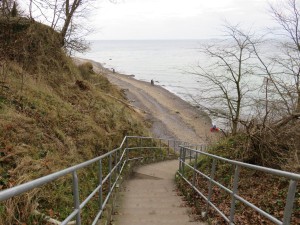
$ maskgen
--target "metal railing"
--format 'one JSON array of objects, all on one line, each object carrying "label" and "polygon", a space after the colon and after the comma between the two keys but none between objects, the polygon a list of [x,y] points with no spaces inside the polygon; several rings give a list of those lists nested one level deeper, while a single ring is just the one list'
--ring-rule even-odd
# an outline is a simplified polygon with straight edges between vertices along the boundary
[{"label": "metal railing", "polygon": [[[76,219],[76,225],[81,225],[81,211],[92,198],[98,193],[99,197],[99,210],[93,221],[93,225],[97,224],[109,200],[124,169],[124,167],[128,161],[142,158],[144,157],[137,152],[138,157],[131,158],[131,151],[139,151],[145,149],[160,150],[160,156],[153,155],[153,157],[159,157],[163,158],[166,156],[174,155],[179,148],[179,145],[184,143],[175,140],[159,139],[148,137],[130,136],[126,136],[119,147],[103,155],[82,163],[34,180],[2,191],[0,193],[0,202],[29,191],[56,180],[61,177],[72,174],[72,180],[73,200],[74,210],[61,223],[61,225],[65,225],[74,218]],[[77,170],[87,167],[87,166],[98,163],[99,185],[80,203],[79,194],[79,186]],[[103,176],[103,162],[104,160],[108,161],[108,172],[106,176]],[[104,199],[103,198],[103,188],[106,183],[108,190]]]},{"label": "metal railing", "polygon": [[[237,200],[248,206],[265,217],[276,224],[281,225],[286,225],[290,224],[291,217],[293,210],[293,205],[295,200],[295,196],[297,189],[297,184],[300,180],[300,174],[297,174],[279,170],[258,166],[237,161],[231,160],[207,153],[200,150],[193,149],[189,147],[184,146],[180,146],[179,168],[178,174],[206,201],[207,205],[206,211],[210,206],[220,214],[230,225],[234,224],[235,211],[236,207],[236,200]],[[276,218],[250,202],[238,195],[238,184],[240,176],[240,172],[241,168],[245,168],[253,170],[260,171],[270,174],[286,178],[290,180],[289,185],[288,192],[286,198],[286,204],[284,210],[283,216],[283,220],[281,221]],[[219,161],[230,164],[235,167],[234,172],[234,176],[232,190],[226,187],[220,183],[215,180],[217,161]],[[213,185],[215,185],[222,189],[226,192],[230,194],[231,198],[230,214],[228,218],[211,200],[213,191]],[[206,174],[198,170],[197,165],[198,156],[202,155],[206,156],[212,159],[212,164],[210,170],[210,175],[206,175]],[[207,196],[197,188],[195,181],[196,175],[199,175],[209,181],[208,190],[208,194]],[[188,177],[185,176],[187,168],[192,172],[192,176]],[[192,167],[191,161],[195,162]]]}]

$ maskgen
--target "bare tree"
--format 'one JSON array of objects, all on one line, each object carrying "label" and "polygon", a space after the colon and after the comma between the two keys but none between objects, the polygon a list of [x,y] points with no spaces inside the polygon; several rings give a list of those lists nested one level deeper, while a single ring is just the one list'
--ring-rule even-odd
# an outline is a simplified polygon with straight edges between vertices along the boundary
[{"label": "bare tree", "polygon": [[240,27],[227,24],[225,26],[225,34],[226,40],[210,45],[205,46],[200,49],[202,53],[203,53],[211,59],[212,64],[205,67],[203,65],[199,65],[192,73],[201,77],[201,83],[204,84],[202,88],[203,95],[201,97],[202,102],[208,101],[207,106],[201,105],[212,114],[230,121],[232,134],[236,134],[241,117],[242,108],[246,105],[245,100],[246,94],[249,90],[247,77],[253,74],[252,66],[250,60],[253,54],[250,39],[253,35],[250,31],[246,32],[242,31]]},{"label": "bare tree", "polygon": [[[28,2],[29,12],[30,18],[39,20],[48,25],[55,30],[60,33],[62,47],[64,47],[70,51],[68,52],[77,51],[83,51],[87,48],[87,44],[82,35],[92,32],[87,26],[82,26],[90,12],[94,7],[96,0],[27,0]],[[115,3],[118,1],[116,0],[109,0],[110,2]]]},{"label": "bare tree", "polygon": [[10,16],[11,11],[13,7],[15,1],[11,0],[1,0],[0,5],[0,9],[1,9],[0,13],[0,17],[1,15],[4,16]]},{"label": "bare tree", "polygon": [[290,114],[296,113],[300,113],[300,20],[300,2],[296,0],[290,0],[282,1],[282,0],[276,4],[270,4],[270,10],[271,14],[280,27],[275,30],[275,34],[280,36],[282,41],[280,43],[279,49],[281,50],[279,54],[273,57],[266,63],[262,63],[264,70],[271,80],[274,81],[274,84],[279,95],[285,104],[287,112]]},{"label": "bare tree", "polygon": [[45,23],[60,33],[62,46],[66,47],[66,46],[70,47],[69,43],[67,43],[67,40],[72,40],[72,36],[74,33],[74,26],[79,27],[75,24],[82,22],[86,16],[94,0],[29,0],[29,13],[31,18],[43,20],[41,22]]}]

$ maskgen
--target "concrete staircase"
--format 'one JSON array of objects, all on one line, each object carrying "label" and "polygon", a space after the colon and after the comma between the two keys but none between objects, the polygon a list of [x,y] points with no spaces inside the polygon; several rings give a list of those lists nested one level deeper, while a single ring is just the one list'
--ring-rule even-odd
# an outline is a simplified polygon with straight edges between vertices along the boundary
[{"label": "concrete staircase", "polygon": [[148,165],[135,169],[133,176],[126,182],[124,187],[120,194],[120,200],[118,203],[115,215],[114,214],[112,224],[119,225],[195,225],[206,224],[204,223],[196,222],[189,216],[188,209],[180,196],[177,195],[174,179],[175,174],[178,167],[178,160],[171,160]]}]

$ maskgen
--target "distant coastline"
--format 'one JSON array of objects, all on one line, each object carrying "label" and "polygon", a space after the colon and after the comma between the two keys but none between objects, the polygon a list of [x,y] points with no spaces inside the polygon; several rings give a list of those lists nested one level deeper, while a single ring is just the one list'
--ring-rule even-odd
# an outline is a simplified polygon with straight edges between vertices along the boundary
[{"label": "distant coastline", "polygon": [[152,79],[168,90],[186,101],[191,101],[191,96],[195,97],[198,93],[200,82],[199,84],[197,76],[187,73],[191,68],[197,65],[199,61],[204,62],[208,61],[202,57],[198,50],[200,46],[206,43],[209,43],[213,40],[206,39],[208,40],[118,40],[92,41],[90,51],[84,54],[76,55],[79,57],[101,62],[101,64],[107,68],[113,68],[118,72],[122,74],[134,74],[136,79],[148,82]]},{"label": "distant coastline", "polygon": [[110,82],[118,86],[124,90],[130,104],[141,112],[141,113],[144,118],[152,123],[151,131],[154,136],[162,138],[174,138],[180,140],[185,140],[191,143],[200,144],[208,144],[216,137],[210,133],[211,121],[210,117],[205,113],[160,85],[151,85],[150,80],[148,82],[139,80],[130,75],[123,74],[116,71],[113,73],[111,69],[105,68],[102,63],[87,59],[80,58],[76,58],[74,62],[81,63],[88,61],[92,63],[95,71],[104,75],[108,78]]}]

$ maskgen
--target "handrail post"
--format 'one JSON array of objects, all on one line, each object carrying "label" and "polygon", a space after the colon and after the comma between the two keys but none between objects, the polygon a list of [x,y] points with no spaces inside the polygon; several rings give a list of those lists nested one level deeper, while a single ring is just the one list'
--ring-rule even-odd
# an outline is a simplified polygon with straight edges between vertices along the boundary
[{"label": "handrail post", "polygon": [[99,192],[99,200],[100,210],[102,210],[103,199],[101,198],[103,198],[102,194],[103,186],[102,182],[103,178],[102,171],[102,161],[100,158],[99,163],[99,183],[100,187]]},{"label": "handrail post", "polygon": [[119,160],[118,164],[119,162],[119,168],[118,169],[120,175],[122,164],[121,158],[122,160],[121,156],[122,158],[122,149],[121,148],[117,151],[119,151],[119,157],[118,162]]},{"label": "handrail post", "polygon": [[72,174],[73,178],[73,194],[74,204],[74,208],[78,210],[78,211],[76,215],[76,225],[81,225],[80,207],[79,192],[78,183],[78,179],[76,171],[75,170]]},{"label": "handrail post", "polygon": [[287,225],[290,224],[291,215],[293,210],[293,207],[295,196],[296,191],[297,187],[297,181],[293,180],[290,180],[290,181],[286,203],[284,211],[283,225]]},{"label": "handrail post", "polygon": [[182,149],[184,148],[180,147],[179,154],[179,171],[181,174],[182,170],[182,160],[181,162],[182,158]]},{"label": "handrail post", "polygon": [[[151,139],[152,145],[153,148],[154,146],[154,142],[155,144],[155,148],[153,152],[153,157],[152,161],[154,162],[156,158],[156,151],[155,153],[156,149],[156,144],[157,144],[155,140],[157,140],[153,138]],[[152,150],[153,150],[153,149],[152,148]]]},{"label": "handrail post", "polygon": [[[212,180],[214,180],[215,173],[216,169],[216,159],[213,159],[212,164],[210,176],[209,183],[209,187],[208,194],[207,203],[206,210],[208,213],[209,204],[212,194]],[[202,150],[202,145],[201,148]]]},{"label": "handrail post", "polygon": [[121,162],[120,164],[121,156],[121,152],[119,148],[117,151],[118,155],[117,153],[117,165],[118,163],[117,169],[117,173],[120,173],[120,168]]},{"label": "handrail post", "polygon": [[237,193],[238,189],[238,185],[240,169],[240,166],[237,165],[235,168],[234,180],[232,194],[231,193],[232,197],[231,203],[230,216],[229,221],[230,225],[233,224],[234,224],[235,206],[235,196],[233,196]]},{"label": "handrail post", "polygon": [[182,154],[183,159],[182,170],[182,174],[184,178],[185,161],[186,155],[186,149],[187,148],[183,147],[183,156]]},{"label": "handrail post", "polygon": [[126,154],[126,161],[128,161],[129,157],[128,144],[128,137],[126,137],[126,150],[125,148]]},{"label": "handrail post", "polygon": [[114,171],[115,177],[114,183],[117,179],[118,171],[117,161],[118,155],[118,151],[116,151],[115,154],[114,170],[115,172]]},{"label": "handrail post", "polygon": [[195,188],[196,176],[196,167],[198,155],[197,151],[196,153],[194,162],[193,171],[193,185]]},{"label": "handrail post", "polygon": [[161,146],[161,139],[159,139],[159,148],[161,156],[162,161],[163,159],[163,152]]},{"label": "handrail post", "polygon": [[112,173],[111,175],[112,167],[112,154],[110,154],[109,157],[109,193],[111,190],[111,181]]},{"label": "handrail post", "polygon": [[170,154],[170,144],[168,139],[168,157]]},{"label": "handrail post", "polygon": [[174,138],[174,155],[176,151],[176,140]]}]

